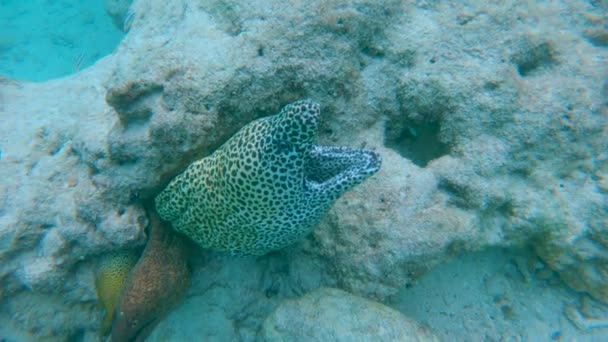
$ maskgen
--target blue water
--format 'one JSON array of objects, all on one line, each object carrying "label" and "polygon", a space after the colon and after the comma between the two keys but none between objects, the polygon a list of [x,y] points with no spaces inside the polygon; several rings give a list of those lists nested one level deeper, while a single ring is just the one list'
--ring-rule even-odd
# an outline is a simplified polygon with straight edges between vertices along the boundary
[{"label": "blue water", "polygon": [[91,65],[104,56],[111,53],[121,41],[124,33],[114,26],[111,19],[106,13],[101,0],[64,0],[60,1],[44,0],[0,0],[0,76],[19,80],[42,81],[68,75]]}]

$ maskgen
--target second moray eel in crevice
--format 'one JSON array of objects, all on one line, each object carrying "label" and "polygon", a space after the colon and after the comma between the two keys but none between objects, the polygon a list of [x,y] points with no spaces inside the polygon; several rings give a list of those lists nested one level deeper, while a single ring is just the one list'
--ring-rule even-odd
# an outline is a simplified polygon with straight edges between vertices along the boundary
[{"label": "second moray eel in crevice", "polygon": [[150,203],[146,207],[149,221],[148,236],[148,241],[141,256],[125,281],[116,305],[111,333],[111,341],[117,342],[138,341],[144,341],[150,334],[156,326],[170,311],[181,302],[190,286],[191,278],[191,271],[188,264],[189,256],[192,250],[192,243],[180,234],[173,231],[167,223],[161,220],[155,210],[154,205]]},{"label": "second moray eel in crevice", "polygon": [[245,126],[210,156],[194,162],[170,182],[164,190],[146,208],[150,220],[149,241],[140,259],[127,279],[117,303],[111,335],[114,342],[143,341],[160,321],[183,297],[189,287],[190,277],[187,261],[192,241],[201,247],[237,255],[263,255],[295,243],[312,231],[332,205],[340,196],[378,171],[381,166],[381,156],[374,151],[341,147],[315,145],[320,117],[320,105],[309,100],[301,100],[285,106],[278,114],[259,119]]}]

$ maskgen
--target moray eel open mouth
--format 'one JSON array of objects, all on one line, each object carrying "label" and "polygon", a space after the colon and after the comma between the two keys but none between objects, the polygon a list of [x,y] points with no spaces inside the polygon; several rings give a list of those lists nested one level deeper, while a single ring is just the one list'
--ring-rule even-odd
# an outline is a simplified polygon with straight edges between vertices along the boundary
[{"label": "moray eel open mouth", "polygon": [[[310,149],[304,168],[305,174],[305,182],[310,183],[306,186],[316,186],[328,188],[337,187],[337,191],[342,184],[364,179],[373,174],[380,168],[381,163],[381,159],[379,155],[373,151],[352,149],[344,147],[320,146],[316,145]],[[338,190],[336,193],[341,194]]]},{"label": "moray eel open mouth", "polygon": [[257,120],[245,126],[211,155],[193,163],[181,174],[174,178],[165,189],[155,199],[156,207],[160,216],[171,223],[174,229],[188,236],[202,247],[229,252],[236,255],[262,255],[294,243],[312,230],[331,206],[341,195],[379,170],[381,163],[381,157],[374,151],[314,145],[317,132],[321,106],[307,99],[287,105],[279,114]]}]

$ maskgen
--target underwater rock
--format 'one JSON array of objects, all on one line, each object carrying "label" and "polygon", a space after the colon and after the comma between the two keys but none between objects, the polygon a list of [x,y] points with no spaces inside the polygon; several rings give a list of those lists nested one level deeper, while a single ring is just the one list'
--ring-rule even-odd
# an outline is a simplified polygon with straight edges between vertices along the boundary
[{"label": "underwater rock", "polygon": [[376,302],[359,297],[337,289],[327,288],[321,288],[296,299],[284,301],[265,321],[259,335],[261,341],[282,341],[299,340],[303,338],[314,341],[440,341],[429,328],[423,326],[395,310]]},{"label": "underwater rock", "polygon": [[157,210],[162,218],[172,223],[173,228],[189,237],[202,247],[229,252],[234,255],[263,255],[295,243],[313,230],[332,204],[344,193],[378,171],[381,165],[381,157],[373,151],[313,145],[320,119],[320,105],[309,100],[301,100],[288,105],[278,114],[255,121],[245,126],[210,156],[195,162],[173,180],[155,199]]}]

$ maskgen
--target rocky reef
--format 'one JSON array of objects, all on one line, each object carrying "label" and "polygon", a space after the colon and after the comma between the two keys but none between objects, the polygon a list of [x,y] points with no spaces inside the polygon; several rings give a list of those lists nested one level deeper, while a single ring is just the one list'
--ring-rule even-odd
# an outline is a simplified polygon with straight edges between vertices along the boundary
[{"label": "rocky reef", "polygon": [[376,302],[357,297],[340,290],[327,288],[320,288],[296,300],[288,300],[281,304],[265,321],[259,337],[261,341],[279,341],[298,340],[304,336],[308,339],[314,341],[364,341],[369,340],[392,341],[440,341],[428,329],[409,319],[397,311]]},{"label": "rocky reef", "polygon": [[[37,84],[0,79],[0,319],[34,339],[56,337],[94,339],[101,322],[94,285],[95,264],[108,253],[143,246],[147,221],[141,202],[155,195],[192,161],[207,156],[247,122],[277,112],[284,104],[311,97],[323,107],[318,139],[320,144],[372,148],[383,157],[382,170],[336,202],[314,232],[298,244],[262,257],[239,258],[198,250],[192,286],[183,305],[159,325],[151,340],[172,336],[254,340],[267,317],[280,303],[322,287],[336,287],[369,299],[386,300],[442,262],[455,256],[492,247],[528,247],[572,288],[608,303],[608,102],[606,8],[583,1],[554,1],[541,4],[509,1],[494,6],[478,1],[453,2],[359,1],[245,1],[135,0],[130,7],[113,4],[113,18],[129,18],[129,31],[114,53],[72,76]],[[175,331],[180,316],[196,317],[197,325]]]}]

